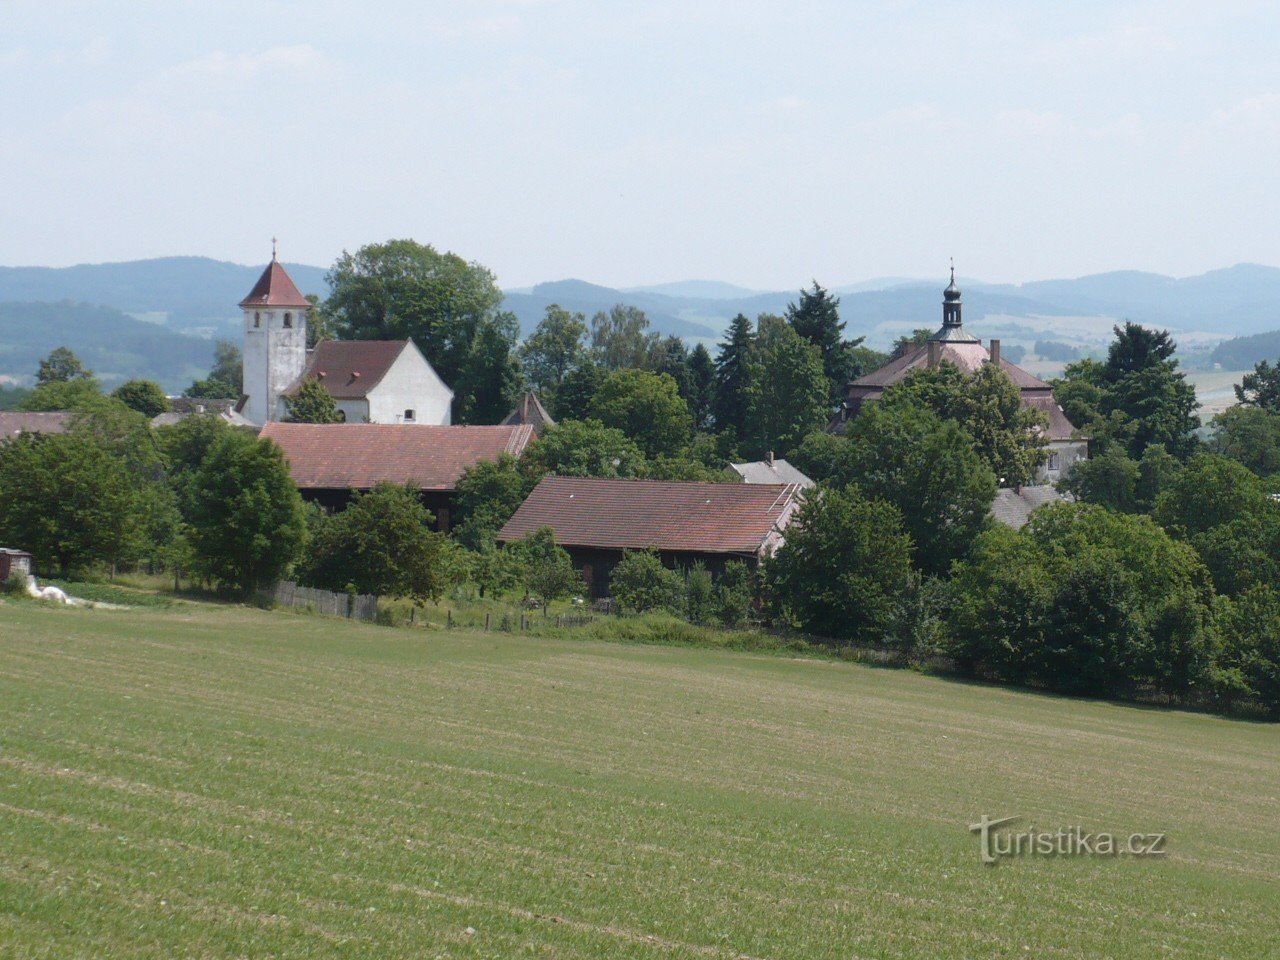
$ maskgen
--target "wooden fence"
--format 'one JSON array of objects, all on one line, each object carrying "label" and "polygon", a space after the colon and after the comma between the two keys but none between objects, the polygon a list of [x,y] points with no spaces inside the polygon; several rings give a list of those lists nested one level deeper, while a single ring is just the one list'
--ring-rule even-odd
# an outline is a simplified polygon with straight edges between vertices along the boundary
[{"label": "wooden fence", "polygon": [[374,621],[377,615],[378,597],[373,595],[352,595],[299,586],[291,581],[280,581],[272,589],[261,591],[258,595],[263,601],[295,609],[309,609],[319,614],[368,621]]}]

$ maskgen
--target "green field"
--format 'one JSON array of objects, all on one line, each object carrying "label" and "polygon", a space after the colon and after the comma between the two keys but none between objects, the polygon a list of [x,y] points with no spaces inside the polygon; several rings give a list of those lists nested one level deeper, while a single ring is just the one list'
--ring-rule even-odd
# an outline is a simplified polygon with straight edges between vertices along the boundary
[{"label": "green field", "polygon": [[[0,957],[24,957],[1142,957],[1277,957],[1280,941],[1280,727],[1209,716],[1068,700],[820,659],[476,633],[395,630],[289,614],[185,603],[164,610],[88,611],[10,602],[0,607]],[[1165,858],[1023,857],[984,867],[968,825],[985,813],[1039,826],[1169,834]]]}]

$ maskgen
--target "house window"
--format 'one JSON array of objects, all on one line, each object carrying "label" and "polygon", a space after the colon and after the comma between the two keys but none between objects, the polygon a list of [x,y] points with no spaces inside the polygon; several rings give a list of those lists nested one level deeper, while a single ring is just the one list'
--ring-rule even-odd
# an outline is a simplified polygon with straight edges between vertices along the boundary
[{"label": "house window", "polygon": [[260,328],[261,318],[261,312],[255,312],[254,317],[254,328]]},{"label": "house window", "polygon": [[406,422],[415,422],[415,409],[407,409],[404,411],[403,420]]},{"label": "house window", "polygon": [[1051,471],[1056,471],[1060,469],[1060,457],[1059,453],[1054,452],[1049,454],[1047,465],[1047,469]]},{"label": "house window", "polygon": [[292,313],[286,312],[283,317],[283,324],[284,328],[292,328]]}]

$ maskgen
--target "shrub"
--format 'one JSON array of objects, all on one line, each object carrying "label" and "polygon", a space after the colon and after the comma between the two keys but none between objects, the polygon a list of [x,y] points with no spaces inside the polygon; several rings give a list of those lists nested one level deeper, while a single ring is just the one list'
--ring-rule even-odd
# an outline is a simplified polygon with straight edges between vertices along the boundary
[{"label": "shrub", "polygon": [[698,562],[687,572],[685,582],[685,613],[690,622],[697,624],[707,623],[714,615],[714,606],[715,594],[712,578],[704,564]]},{"label": "shrub", "polygon": [[738,561],[730,561],[725,566],[715,587],[714,601],[716,617],[726,626],[735,627],[747,621],[753,606],[755,595],[753,574],[745,562]]},{"label": "shrub", "polygon": [[610,586],[611,592],[620,607],[640,613],[656,610],[664,610],[676,613],[683,612],[683,584],[679,574],[663,566],[656,552],[650,551],[628,551],[611,573]]}]

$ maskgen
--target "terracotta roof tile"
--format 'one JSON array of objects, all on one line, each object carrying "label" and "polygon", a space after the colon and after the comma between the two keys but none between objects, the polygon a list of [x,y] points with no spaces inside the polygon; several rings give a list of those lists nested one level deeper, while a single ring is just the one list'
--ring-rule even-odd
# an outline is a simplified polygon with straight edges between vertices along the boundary
[{"label": "terracotta roof tile", "polygon": [[261,307],[288,307],[306,309],[311,305],[298,289],[281,264],[274,259],[268,265],[251,291],[239,304],[240,308]]},{"label": "terracotta roof tile", "polygon": [[379,341],[341,341],[327,340],[321,342],[310,352],[306,368],[296,381],[286,391],[286,395],[294,395],[302,381],[309,379],[319,379],[334,399],[363,399],[373,387],[379,383],[407,346],[409,340]]},{"label": "terracotta roof tile", "polygon": [[23,432],[51,434],[65,432],[71,416],[69,412],[39,412],[35,413],[25,412],[3,411],[0,415],[0,438],[14,436]]},{"label": "terracotta roof tile", "polygon": [[275,441],[283,450],[295,482],[301,489],[364,490],[382,482],[402,484],[412,481],[422,490],[453,491],[464,470],[483,460],[496,461],[503,452],[518,457],[533,437],[530,426],[453,426],[402,424],[307,424],[268,422],[259,436]]},{"label": "terracotta roof tile", "polygon": [[796,486],[552,477],[544,478],[499,533],[498,539],[505,542],[517,540],[545,526],[553,528],[557,544],[568,546],[632,549],[658,548],[662,550],[751,555],[759,552],[771,535],[788,523],[797,501]]}]

